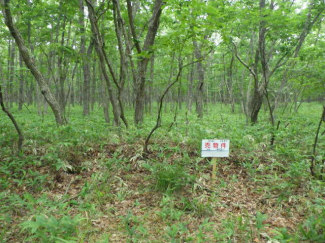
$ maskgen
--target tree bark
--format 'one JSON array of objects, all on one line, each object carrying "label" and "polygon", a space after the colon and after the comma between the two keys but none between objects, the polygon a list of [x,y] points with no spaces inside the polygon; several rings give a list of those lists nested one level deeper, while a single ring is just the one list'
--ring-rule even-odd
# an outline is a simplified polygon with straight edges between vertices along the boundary
[{"label": "tree bark", "polygon": [[[66,58],[65,58],[63,53],[59,53],[58,58],[58,64],[57,62],[58,68],[58,74],[59,94],[59,102],[61,110],[64,114],[65,108],[65,100],[66,96],[65,91],[65,82],[67,75],[67,67]],[[66,17],[65,16],[63,20],[63,24],[62,28],[63,30],[61,34],[61,42],[60,44],[63,49],[65,42]],[[60,3],[61,5],[61,0]]]},{"label": "tree bark", "polygon": [[[203,64],[200,62],[198,62],[197,65],[198,79],[198,83],[196,87],[196,110],[198,118],[203,118],[203,112],[204,92],[204,77],[205,73],[204,71]],[[196,59],[201,59],[202,57],[201,51],[199,46],[195,40],[193,40],[194,50],[194,52]]]},{"label": "tree bark", "polygon": [[[103,107],[104,117],[106,123],[109,124],[110,124],[111,120],[110,121],[109,108],[109,102],[107,102],[108,98],[107,93],[107,89],[106,91],[105,84],[103,83],[100,85],[104,88],[99,91],[100,93],[101,103]],[[103,73],[101,73],[100,76],[101,77],[100,80],[104,80],[103,77]]]},{"label": "tree bark", "polygon": [[[193,93],[194,79],[194,72],[195,70],[194,65],[191,65],[190,70],[188,72],[188,87],[187,106],[187,110],[191,112],[192,108]],[[194,57],[194,52],[193,55],[191,58],[191,59],[193,63]]]},{"label": "tree bark", "polygon": [[20,71],[19,84],[19,91],[18,100],[19,98],[18,103],[18,110],[22,110],[23,102],[24,104],[24,71],[22,70],[23,66],[23,62],[22,57],[23,56],[19,55],[19,65],[21,69]]},{"label": "tree bark", "polygon": [[227,82],[227,87],[229,95],[229,101],[231,105],[231,108],[233,114],[235,111],[235,103],[234,96],[233,85],[234,87],[233,80],[233,68],[234,60],[234,56],[232,53],[231,59],[227,72],[227,77],[228,75]]},{"label": "tree bark", "polygon": [[7,96],[7,103],[9,108],[12,108],[14,99],[13,98],[14,94],[13,93],[13,85],[15,73],[15,60],[16,54],[15,56],[16,50],[16,48],[13,42],[11,42],[11,44],[9,47],[9,71],[8,76],[9,74],[8,82],[8,86],[7,84],[8,89]]},{"label": "tree bark", "polygon": [[148,106],[149,112],[150,115],[152,112],[152,104],[153,88],[154,73],[154,69],[155,57],[153,54],[150,61],[150,78],[148,83],[149,83],[148,91],[147,96],[147,102],[146,102]]},{"label": "tree bark", "polygon": [[91,110],[93,111],[95,106],[96,98],[96,60],[94,55],[93,61],[92,72],[92,76],[91,83],[92,81],[91,88]]}]

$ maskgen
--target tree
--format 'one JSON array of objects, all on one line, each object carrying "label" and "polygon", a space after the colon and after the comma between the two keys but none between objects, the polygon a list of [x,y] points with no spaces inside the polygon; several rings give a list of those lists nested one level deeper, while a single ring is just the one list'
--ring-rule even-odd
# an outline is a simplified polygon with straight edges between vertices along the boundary
[{"label": "tree", "polygon": [[[254,40],[254,33],[252,36],[251,42],[254,46],[254,58],[248,63],[241,58],[238,52],[237,44],[233,43],[235,55],[239,61],[250,73],[253,79],[253,91],[249,103],[249,110],[250,120],[252,124],[257,122],[259,112],[263,103],[263,97],[266,96],[271,118],[272,125],[274,126],[273,110],[269,101],[268,93],[268,89],[272,75],[282,66],[287,65],[291,57],[297,57],[301,47],[306,37],[324,9],[324,8],[315,9],[316,13],[311,12],[315,5],[315,1],[312,1],[309,6],[309,10],[302,29],[292,29],[292,21],[296,21],[298,27],[300,23],[293,19],[297,16],[284,16],[283,13],[289,12],[288,8],[293,8],[292,5],[288,6],[284,3],[277,3],[274,1],[270,1],[268,8],[266,0],[260,0],[259,3],[258,14],[259,18],[254,20],[257,25],[258,23],[257,41]],[[285,25],[286,29],[282,29],[280,25]],[[298,38],[294,37],[300,32],[300,33]],[[282,22],[278,21],[282,17]],[[288,18],[292,17],[291,22]],[[288,31],[289,28],[291,32]]]},{"label": "tree", "polygon": [[136,32],[136,29],[134,23],[134,13],[132,5],[131,0],[127,0],[127,5],[129,21],[132,37],[133,42],[139,57],[137,64],[137,73],[135,83],[135,111],[134,120],[135,124],[140,125],[143,121],[144,110],[145,100],[145,88],[146,80],[147,68],[150,58],[153,53],[153,47],[158,30],[160,22],[160,17],[162,12],[162,8],[165,3],[161,0],[155,0],[154,5],[152,11],[152,15],[149,21],[148,26],[148,30],[145,38],[143,42],[143,47],[140,46],[140,38]]},{"label": "tree", "polygon": [[86,52],[86,45],[85,26],[85,22],[84,7],[83,0],[79,0],[79,10],[80,14],[79,18],[80,32],[81,33],[80,40],[80,54],[82,63],[83,71],[83,77],[84,81],[83,84],[83,115],[85,116],[89,115],[90,101],[90,64],[88,60],[87,60],[91,55],[93,48],[93,41],[91,41],[87,50]]},{"label": "tree", "polygon": [[[89,14],[89,19],[91,24],[91,28],[93,35],[93,39],[95,43],[96,49],[100,62],[101,69],[107,85],[110,100],[112,105],[114,117],[114,122],[118,127],[120,123],[119,119],[121,118],[127,128],[128,124],[124,115],[124,111],[123,106],[121,99],[121,95],[124,86],[125,76],[124,69],[120,73],[120,82],[118,81],[117,76],[114,70],[111,62],[108,58],[105,48],[104,49],[105,44],[104,40],[101,34],[97,23],[98,19],[95,12],[93,5],[89,1],[85,0],[88,8]],[[112,88],[110,79],[107,72],[107,68],[111,76],[114,84],[118,90],[117,101]],[[125,56],[121,53],[121,59]],[[123,64],[124,66],[124,61],[122,61],[121,68]]]},{"label": "tree", "polygon": [[21,55],[26,65],[29,69],[38,83],[42,94],[50,106],[54,114],[57,125],[61,125],[66,123],[59,105],[55,97],[52,93],[44,77],[35,64],[35,60],[31,55],[20,33],[14,24],[12,18],[10,8],[10,0],[1,0],[1,4],[5,21],[5,23],[10,31],[11,34],[15,40],[18,47]]}]

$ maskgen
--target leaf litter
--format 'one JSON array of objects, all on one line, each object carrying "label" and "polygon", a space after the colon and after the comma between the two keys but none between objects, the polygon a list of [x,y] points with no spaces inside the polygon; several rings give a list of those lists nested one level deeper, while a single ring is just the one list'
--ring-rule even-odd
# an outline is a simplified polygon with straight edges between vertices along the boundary
[{"label": "leaf litter", "polygon": [[[195,176],[194,186],[185,186],[181,190],[168,195],[155,190],[154,183],[146,164],[155,163],[167,163],[171,164],[182,159],[182,154],[178,151],[169,152],[169,156],[165,157],[158,156],[159,151],[152,151],[147,158],[143,158],[140,149],[142,144],[133,144],[122,143],[118,144],[108,144],[102,147],[91,148],[86,153],[75,156],[73,151],[69,152],[68,159],[75,166],[80,166],[85,162],[91,165],[75,173],[69,173],[61,169],[56,171],[47,166],[36,168],[42,175],[48,175],[47,182],[41,191],[34,191],[27,187],[13,184],[6,193],[11,194],[15,193],[22,197],[27,191],[35,198],[39,198],[44,195],[58,203],[70,202],[70,215],[81,213],[88,223],[81,224],[80,229],[88,232],[82,242],[96,242],[100,237],[109,236],[109,242],[126,242],[132,240],[131,242],[170,242],[172,236],[180,242],[195,241],[199,237],[204,238],[206,242],[215,238],[215,232],[225,232],[225,225],[244,220],[252,232],[251,239],[255,242],[270,242],[268,237],[274,235],[274,229],[286,227],[293,233],[305,218],[306,195],[311,196],[307,188],[297,186],[291,196],[295,197],[279,199],[277,190],[268,190],[267,183],[262,180],[267,175],[272,175],[273,170],[259,170],[258,177],[250,175],[248,169],[242,164],[248,160],[238,155],[220,159],[217,165],[217,178],[216,182],[211,182],[211,169],[208,160],[202,159],[195,165],[194,161],[197,161],[197,154],[189,151],[190,163],[186,165],[189,169],[189,174]],[[11,213],[11,229],[5,237],[7,242],[18,242],[23,233],[18,230],[18,224],[30,217],[29,210],[23,208],[19,213]],[[246,233],[235,225],[232,233],[225,237],[235,242],[242,242]],[[258,212],[268,216],[263,222],[264,227],[260,232],[254,228]],[[262,165],[268,166],[273,160],[264,156],[265,152],[260,152]],[[196,208],[184,210],[184,197],[189,203],[196,202]],[[204,210],[206,206],[212,210],[207,216],[197,214],[194,210]],[[162,206],[163,197],[170,197],[170,207]],[[92,204],[94,208],[86,210],[77,207],[86,203]],[[171,237],[173,224],[179,227]],[[112,160],[116,161],[111,166],[106,164]],[[170,210],[169,214],[163,214],[164,210]],[[170,143],[169,147],[178,146]],[[178,212],[180,216],[172,216]],[[89,187],[87,193],[85,184]],[[9,200],[6,206],[11,206]],[[199,172],[194,168],[200,167]]]}]

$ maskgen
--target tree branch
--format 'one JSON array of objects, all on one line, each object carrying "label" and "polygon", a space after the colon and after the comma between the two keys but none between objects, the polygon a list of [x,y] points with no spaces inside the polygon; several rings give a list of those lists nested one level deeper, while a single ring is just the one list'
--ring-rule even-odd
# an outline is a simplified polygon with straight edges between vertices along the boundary
[{"label": "tree branch", "polygon": [[253,75],[254,79],[258,80],[257,79],[257,76],[255,72],[239,57],[237,50],[237,46],[235,45],[236,44],[232,42],[233,45],[235,50],[235,55],[236,57],[243,66],[248,69],[251,74]]},{"label": "tree branch", "polygon": [[136,48],[138,53],[141,53],[141,47],[140,47],[138,38],[136,32],[134,24],[134,19],[132,7],[131,2],[130,0],[127,0],[127,7],[129,20],[131,32],[134,44]]}]

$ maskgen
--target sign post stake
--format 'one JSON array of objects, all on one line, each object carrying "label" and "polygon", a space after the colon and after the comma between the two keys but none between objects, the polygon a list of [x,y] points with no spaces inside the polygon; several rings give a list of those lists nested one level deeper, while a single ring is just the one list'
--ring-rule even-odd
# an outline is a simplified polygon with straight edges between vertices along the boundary
[{"label": "sign post stake", "polygon": [[215,158],[212,158],[212,181],[215,181],[216,179],[216,166],[217,158],[213,157]]}]

